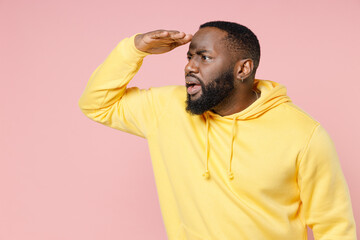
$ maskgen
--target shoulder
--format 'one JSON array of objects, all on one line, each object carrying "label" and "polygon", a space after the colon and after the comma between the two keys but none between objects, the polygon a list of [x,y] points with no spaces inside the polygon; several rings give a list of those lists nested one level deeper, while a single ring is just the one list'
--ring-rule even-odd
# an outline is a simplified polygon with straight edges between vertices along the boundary
[{"label": "shoulder", "polygon": [[286,119],[294,124],[301,126],[303,125],[312,128],[316,127],[321,124],[312,116],[304,110],[292,102],[288,102],[281,104],[282,112],[282,117]]},{"label": "shoulder", "polygon": [[[288,102],[281,105],[283,109],[282,114],[284,124],[288,129],[287,133],[292,136],[295,137],[302,142],[302,147],[299,155],[299,159],[303,159],[306,154],[309,154],[313,156],[319,156],[320,158],[324,156],[336,156],[335,146],[327,130],[323,127],[321,123],[303,109],[291,102]],[[297,163],[300,164],[301,160]]]},{"label": "shoulder", "polygon": [[271,124],[271,131],[277,132],[283,136],[291,142],[296,141],[299,145],[303,147],[307,144],[314,132],[321,124],[313,117],[305,111],[293,103],[291,102],[285,102],[271,110],[268,114],[264,115],[266,122]]}]

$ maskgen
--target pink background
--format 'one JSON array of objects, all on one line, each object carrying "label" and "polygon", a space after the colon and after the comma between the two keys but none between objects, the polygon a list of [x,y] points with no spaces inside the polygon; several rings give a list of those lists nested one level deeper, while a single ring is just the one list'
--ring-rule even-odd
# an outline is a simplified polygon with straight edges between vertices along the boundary
[{"label": "pink background", "polygon": [[[246,25],[256,33],[261,43],[262,55],[257,77],[276,81],[285,85],[292,100],[316,119],[322,123],[334,140],[345,176],[348,182],[356,221],[360,223],[360,157],[359,148],[360,130],[359,126],[360,54],[360,2],[355,0],[285,1],[225,1],[127,1],[116,0],[98,1],[54,1],[44,0],[22,1],[0,0],[0,64],[1,68],[0,125],[0,240],[64,240],[167,239],[161,216],[146,140],[101,125],[87,119],[79,110],[78,100],[91,74],[121,39],[137,33],[158,29],[174,29],[194,33],[202,22],[213,20],[230,20]],[[185,64],[187,47],[182,47],[168,54],[147,57],[141,70],[132,83],[142,88],[183,83],[183,68]]]}]

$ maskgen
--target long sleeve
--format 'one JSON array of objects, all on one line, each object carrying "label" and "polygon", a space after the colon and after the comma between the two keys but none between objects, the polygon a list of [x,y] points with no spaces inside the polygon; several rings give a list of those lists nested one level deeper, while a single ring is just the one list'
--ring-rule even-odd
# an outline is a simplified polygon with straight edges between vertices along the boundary
[{"label": "long sleeve", "polygon": [[83,113],[92,120],[113,128],[143,137],[145,137],[153,126],[156,118],[156,114],[153,104],[153,90],[141,90],[135,87],[127,89],[127,85],[137,72],[142,64],[144,57],[149,53],[142,52],[137,49],[134,44],[135,35],[121,41],[113,50],[102,64],[93,72],[83,93],[78,103]]},{"label": "long sleeve", "polygon": [[316,240],[356,240],[356,229],[352,209],[350,197],[346,181],[343,175],[336,151],[333,143],[327,132],[321,125],[317,125],[314,130],[303,155],[300,160],[298,178],[300,190],[300,195],[303,206],[303,211],[306,225],[312,228]]}]

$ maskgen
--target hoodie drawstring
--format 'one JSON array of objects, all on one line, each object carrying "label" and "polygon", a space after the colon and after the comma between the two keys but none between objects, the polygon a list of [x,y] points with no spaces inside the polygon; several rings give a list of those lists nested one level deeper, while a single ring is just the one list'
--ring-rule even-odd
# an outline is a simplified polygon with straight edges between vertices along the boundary
[{"label": "hoodie drawstring", "polygon": [[[235,114],[233,118],[226,117],[226,120],[232,120],[232,133],[228,158],[229,162],[229,166],[227,174],[230,180],[234,180],[234,174],[232,171],[232,161],[234,156],[233,152],[233,148],[234,144],[237,125],[236,124],[237,120],[241,121],[254,119],[259,117],[266,112],[282,104],[287,102],[291,102],[291,100],[286,94],[286,88],[282,85],[278,83],[272,81],[266,80],[261,80],[255,79],[253,89],[256,95],[256,101],[259,99],[260,101],[248,108],[241,113]],[[210,150],[209,135],[209,131],[211,115],[209,115],[209,112],[204,113],[206,131],[206,169],[203,175],[205,179],[210,179],[209,164],[209,154]],[[259,97],[259,92],[262,95]]]},{"label": "hoodie drawstring", "polygon": [[203,174],[203,176],[205,179],[209,179],[210,178],[210,174],[208,169],[209,153],[209,136],[208,138],[209,132],[209,124],[208,113],[205,114],[206,128],[206,170]]},{"label": "hoodie drawstring", "polygon": [[236,130],[236,117],[233,118],[232,131],[232,135],[230,147],[229,162],[229,169],[228,171],[229,179],[232,180],[234,179],[234,175],[231,169],[233,154],[233,144],[235,136]]},{"label": "hoodie drawstring", "polygon": [[[208,170],[209,158],[209,117],[207,112],[205,115],[205,119],[206,125],[205,123],[206,129],[206,169],[204,173],[203,172],[203,176],[205,179],[209,179],[210,177],[209,168]],[[231,169],[233,154],[233,144],[235,136],[236,130],[236,117],[233,118],[232,127],[232,134],[230,146],[229,159],[229,163],[228,176],[230,180],[233,180],[234,179],[234,175]]]}]

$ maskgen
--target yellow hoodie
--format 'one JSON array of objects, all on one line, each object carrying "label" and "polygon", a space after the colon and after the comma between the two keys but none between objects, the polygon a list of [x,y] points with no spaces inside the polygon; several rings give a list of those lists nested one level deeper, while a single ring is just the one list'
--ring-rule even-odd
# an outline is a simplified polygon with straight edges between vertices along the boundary
[{"label": "yellow hoodie", "polygon": [[261,93],[261,97],[243,111],[229,116],[222,117],[210,111],[202,115],[190,115],[185,110],[186,90],[184,86],[169,86],[144,90],[126,87],[141,66],[143,58],[148,54],[135,49],[133,36],[120,42],[107,58],[93,73],[79,102],[80,107],[85,115],[97,122],[147,139],[149,145],[162,214],[169,240],[268,240],[306,240],[306,224],[312,228],[316,239],[356,240],[355,226],[350,198],[346,182],[342,173],[334,146],[328,134],[320,124],[291,102],[283,85],[269,80],[255,80],[254,88]]}]

